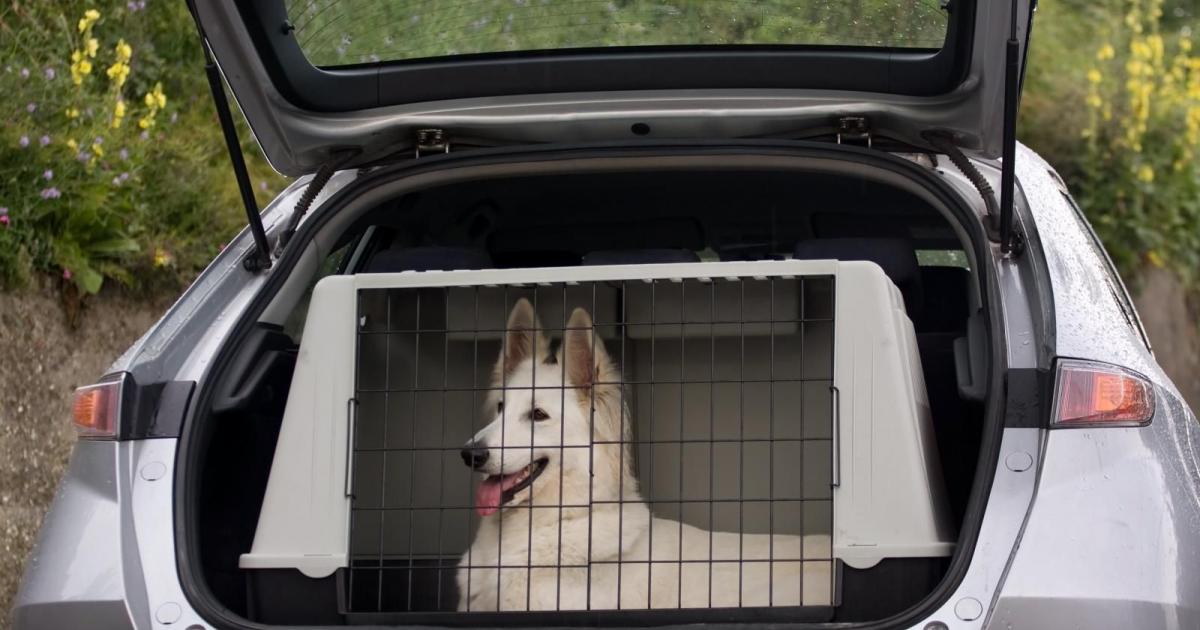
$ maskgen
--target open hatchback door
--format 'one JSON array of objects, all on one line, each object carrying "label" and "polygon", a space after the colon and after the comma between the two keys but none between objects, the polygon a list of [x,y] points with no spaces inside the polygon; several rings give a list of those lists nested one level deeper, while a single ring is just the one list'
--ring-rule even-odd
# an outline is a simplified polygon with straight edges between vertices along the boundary
[{"label": "open hatchback door", "polygon": [[[657,138],[811,137],[851,132],[926,147],[929,132],[946,134],[956,146],[983,157],[1000,157],[1003,148],[1006,97],[1006,71],[1013,67],[1018,84],[1033,0],[873,0],[868,2],[781,0],[765,3],[598,1],[408,3],[385,0],[354,2],[302,0],[216,1],[195,2],[194,10],[207,43],[273,167],[288,176],[309,173],[343,155],[341,166],[352,167],[412,153],[418,129],[439,128],[455,146],[574,140],[615,140],[642,135]],[[846,117],[866,119],[845,128]]]}]

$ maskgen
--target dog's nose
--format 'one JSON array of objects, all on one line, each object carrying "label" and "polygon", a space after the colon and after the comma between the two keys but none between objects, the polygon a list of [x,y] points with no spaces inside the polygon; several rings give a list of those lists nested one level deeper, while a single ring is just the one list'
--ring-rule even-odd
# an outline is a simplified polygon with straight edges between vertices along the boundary
[{"label": "dog's nose", "polygon": [[489,449],[476,446],[472,444],[469,444],[461,450],[461,455],[465,464],[474,469],[479,469],[486,463],[489,457]]}]

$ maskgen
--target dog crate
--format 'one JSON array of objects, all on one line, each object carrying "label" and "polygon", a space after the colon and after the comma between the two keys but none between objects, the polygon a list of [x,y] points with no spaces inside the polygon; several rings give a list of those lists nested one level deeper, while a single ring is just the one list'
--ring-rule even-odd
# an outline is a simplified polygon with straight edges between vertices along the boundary
[{"label": "dog crate", "polygon": [[[412,272],[327,277],[314,289],[253,547],[239,559],[250,575],[250,605],[270,617],[270,609],[290,606],[281,594],[313,591],[336,606],[337,616],[354,622],[403,616],[413,623],[495,623],[497,610],[592,611],[584,619],[615,609],[685,608],[702,615],[720,609],[720,619],[826,619],[838,602],[842,566],[868,568],[887,558],[936,558],[951,554],[953,543],[912,323],[906,318],[901,294],[872,262],[751,261],[506,270]],[[563,440],[537,444],[558,454],[559,480],[570,449],[587,449],[591,480],[608,469],[625,471],[637,481],[617,497],[538,504],[535,499],[482,518],[472,501],[481,476],[465,465],[462,450],[498,413],[483,403],[516,395],[501,362],[514,311],[525,300],[536,315],[535,370],[557,371],[567,387],[565,336],[577,329],[576,308],[588,314],[586,332],[616,369],[607,385],[620,397],[616,438],[599,439],[592,425],[584,442]],[[587,515],[586,553],[563,541],[563,511]],[[527,518],[511,522],[487,548],[496,554],[470,552],[485,519]],[[468,596],[482,584],[498,589],[494,602],[471,609]],[[529,523],[557,509],[558,539]],[[596,404],[562,393],[559,405],[581,404],[594,424]],[[617,506],[616,532],[611,521],[590,523],[603,505]],[[563,583],[586,579],[585,596],[564,598]],[[612,536],[622,551],[600,558],[603,536]],[[529,442],[502,446],[500,453],[534,451]],[[512,549],[524,549],[515,561],[504,553],[505,534]],[[512,522],[525,522],[526,534],[512,537]],[[622,530],[637,529],[647,540],[632,541]],[[498,591],[524,588],[515,598]]]}]

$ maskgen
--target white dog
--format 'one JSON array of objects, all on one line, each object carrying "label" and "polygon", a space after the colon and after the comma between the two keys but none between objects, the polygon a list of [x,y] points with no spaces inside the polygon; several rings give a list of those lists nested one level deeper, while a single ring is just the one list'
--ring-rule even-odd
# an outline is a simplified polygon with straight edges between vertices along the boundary
[{"label": "white dog", "polygon": [[476,492],[476,510],[483,518],[471,547],[462,557],[457,576],[461,611],[502,611],[830,605],[830,537],[709,532],[680,522],[653,517],[640,495],[632,470],[628,416],[620,391],[621,375],[594,334],[591,317],[581,308],[573,312],[559,349],[553,355],[530,303],[521,298],[511,312],[486,411],[495,418],[462,449],[464,461],[484,476]]}]

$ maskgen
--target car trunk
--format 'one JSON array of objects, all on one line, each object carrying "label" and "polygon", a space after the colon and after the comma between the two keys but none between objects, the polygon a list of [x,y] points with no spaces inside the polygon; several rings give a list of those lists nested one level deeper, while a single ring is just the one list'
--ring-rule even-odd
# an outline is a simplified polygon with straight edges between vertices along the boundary
[{"label": "car trunk", "polygon": [[[202,580],[217,603],[243,618],[269,624],[416,623],[442,625],[581,623],[655,625],[711,621],[868,621],[902,612],[936,590],[947,570],[965,515],[979,457],[985,402],[969,381],[988,351],[965,337],[982,326],[981,270],[961,198],[926,194],[935,185],[878,176],[850,160],[835,168],[776,168],[733,158],[682,167],[647,164],[469,178],[400,192],[365,206],[344,222],[320,268],[293,275],[264,313],[233,340],[195,417],[202,450],[192,471],[195,547]],[[523,608],[463,610],[459,564],[490,568],[463,556],[480,533],[479,476],[464,465],[459,450],[496,415],[483,406],[496,391],[509,392],[498,363],[520,298],[530,300],[551,355],[563,347],[577,306],[590,314],[589,331],[615,366],[625,432],[583,445],[591,454],[611,443],[639,490],[609,503],[650,512],[649,554],[579,564],[495,561],[521,574],[551,570],[558,592],[537,606],[536,581]],[[662,583],[678,593],[665,604],[636,586],[616,586],[620,612],[590,582],[606,562],[647,572],[647,591]],[[596,604],[564,605],[560,586],[568,570],[584,567]],[[698,571],[707,594],[696,599],[679,576]],[[527,527],[527,547],[564,544]],[[733,533],[723,557],[706,532]],[[766,593],[746,591],[757,575],[767,580]],[[562,355],[543,369],[567,374]],[[680,523],[697,528],[702,538],[687,538]],[[564,610],[547,617],[523,609]],[[564,500],[543,507],[577,510]]]}]

